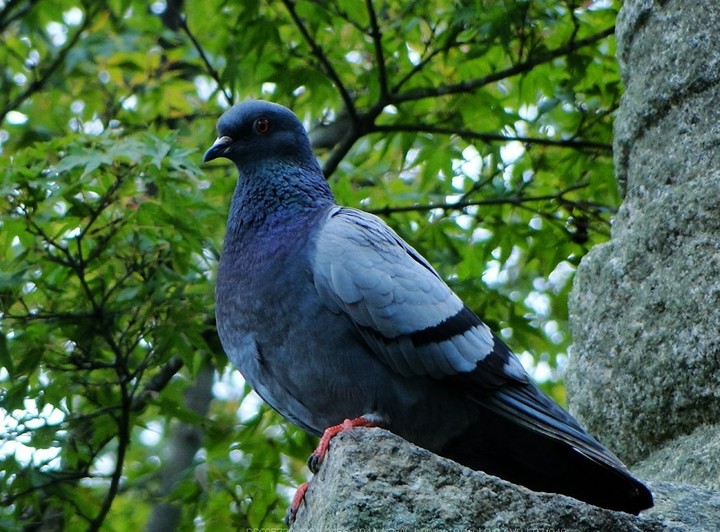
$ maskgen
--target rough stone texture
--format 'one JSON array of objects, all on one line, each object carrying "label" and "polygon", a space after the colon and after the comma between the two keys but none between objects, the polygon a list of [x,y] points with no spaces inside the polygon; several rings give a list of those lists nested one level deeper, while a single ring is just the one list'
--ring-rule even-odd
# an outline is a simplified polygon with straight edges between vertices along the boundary
[{"label": "rough stone texture", "polygon": [[633,467],[633,471],[642,478],[685,483],[710,488],[720,493],[720,466],[717,458],[720,454],[720,425],[703,425],[690,434],[676,438]]},{"label": "rough stone texture", "polygon": [[643,513],[643,517],[660,520],[668,530],[695,531],[720,531],[720,496],[716,491],[681,483],[657,481],[647,483],[655,498],[655,507]]},{"label": "rough stone texture", "polygon": [[332,441],[330,451],[318,474],[313,479],[292,531],[359,530],[530,530],[597,531],[720,530],[720,497],[709,490],[680,484],[657,481],[650,484],[656,500],[656,507],[640,516],[601,509],[562,495],[538,493],[468,468],[419,448],[382,429],[357,429],[341,434]]},{"label": "rough stone texture", "polygon": [[[586,427],[627,463],[633,463],[668,444],[667,453],[673,452],[672,439],[691,432],[701,425],[720,424],[720,40],[720,3],[716,0],[627,0],[617,23],[618,53],[626,89],[615,123],[616,172],[624,188],[625,200],[613,224],[611,242],[592,249],[579,266],[570,302],[574,345],[567,380],[570,408]],[[690,438],[678,443],[687,457],[677,459],[677,470],[702,456],[705,472],[699,464],[690,478],[697,483],[702,476],[715,478],[705,485],[717,486],[720,453],[704,453],[704,438]],[[673,480],[686,477],[679,471]]]}]

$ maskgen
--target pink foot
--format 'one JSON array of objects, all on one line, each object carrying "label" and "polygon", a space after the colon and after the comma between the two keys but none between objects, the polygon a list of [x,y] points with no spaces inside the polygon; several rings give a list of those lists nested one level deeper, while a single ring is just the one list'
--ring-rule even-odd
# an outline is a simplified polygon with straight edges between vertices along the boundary
[{"label": "pink foot", "polygon": [[292,499],[291,504],[287,511],[285,518],[285,521],[288,526],[295,521],[298,511],[302,504],[303,504],[305,495],[309,487],[309,482],[305,482],[299,485]]},{"label": "pink foot", "polygon": [[[324,460],[329,448],[330,441],[340,432],[358,427],[376,427],[381,425],[362,416],[354,419],[346,419],[343,423],[330,427],[324,431],[318,446],[308,460],[308,466],[312,473],[317,473],[321,464]],[[286,514],[285,521],[288,526],[295,521],[299,509],[304,502],[305,495],[309,487],[309,482],[305,482],[298,486]]]},{"label": "pink foot", "polygon": [[316,449],[308,460],[308,467],[312,473],[317,473],[321,464],[324,460],[328,450],[330,442],[338,433],[358,427],[376,427],[380,424],[361,416],[353,419],[346,419],[343,423],[327,428],[324,432]]}]

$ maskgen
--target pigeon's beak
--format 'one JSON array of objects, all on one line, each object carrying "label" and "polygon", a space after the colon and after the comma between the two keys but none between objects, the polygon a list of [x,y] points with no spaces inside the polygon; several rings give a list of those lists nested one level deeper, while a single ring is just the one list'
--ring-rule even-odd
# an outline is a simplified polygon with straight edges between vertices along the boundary
[{"label": "pigeon's beak", "polygon": [[203,164],[213,160],[223,156],[227,153],[229,147],[235,140],[228,136],[222,136],[218,137],[211,147],[205,152],[203,159]]}]

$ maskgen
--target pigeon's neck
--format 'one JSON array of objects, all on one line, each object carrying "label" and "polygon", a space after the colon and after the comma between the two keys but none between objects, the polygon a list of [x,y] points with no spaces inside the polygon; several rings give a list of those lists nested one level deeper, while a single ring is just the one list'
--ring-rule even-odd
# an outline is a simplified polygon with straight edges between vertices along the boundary
[{"label": "pigeon's neck", "polygon": [[[299,250],[308,244],[319,221],[334,204],[334,197],[322,176],[321,181],[295,178],[285,172],[281,179],[266,172],[261,177],[250,175],[246,172],[241,173],[231,204],[218,274],[218,283],[224,285],[230,280],[238,286],[224,288],[229,292],[239,289],[241,285],[257,283],[261,279],[272,279],[287,266],[288,257],[299,257]],[[227,273],[239,269],[255,272],[238,279]],[[266,180],[264,186],[260,179]]]},{"label": "pigeon's neck", "polygon": [[275,163],[271,165],[239,166],[239,179],[232,199],[228,223],[228,232],[239,231],[265,224],[278,225],[302,223],[303,219],[313,218],[316,213],[325,210],[336,201],[316,161],[312,160],[312,164],[305,165]]}]

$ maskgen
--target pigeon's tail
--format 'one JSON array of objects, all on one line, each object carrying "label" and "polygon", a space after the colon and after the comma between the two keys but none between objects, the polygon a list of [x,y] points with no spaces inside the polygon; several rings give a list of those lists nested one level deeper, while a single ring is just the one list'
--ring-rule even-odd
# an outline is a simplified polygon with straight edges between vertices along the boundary
[{"label": "pigeon's tail", "polygon": [[[478,402],[483,405],[481,418],[465,432],[449,441],[439,453],[468,467],[494,475],[536,491],[561,493],[603,508],[635,514],[654,505],[652,495],[646,486],[634,477],[617,458],[583,430],[576,421],[531,384],[524,387],[506,389],[490,398]],[[527,408],[529,401],[535,409]]]}]

